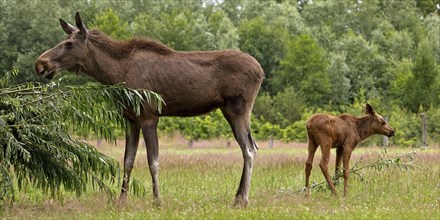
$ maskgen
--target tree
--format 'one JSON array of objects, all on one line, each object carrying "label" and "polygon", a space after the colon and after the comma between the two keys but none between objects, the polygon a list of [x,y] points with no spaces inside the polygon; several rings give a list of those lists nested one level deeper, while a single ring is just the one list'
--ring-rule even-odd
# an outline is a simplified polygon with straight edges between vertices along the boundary
[{"label": "tree", "polygon": [[236,28],[228,18],[223,16],[226,14],[219,12],[214,12],[206,17],[202,11],[193,11],[189,8],[176,9],[167,12],[160,12],[156,14],[141,13],[134,19],[133,26],[134,35],[148,37],[158,40],[174,49],[183,51],[190,50],[215,50],[228,48],[233,49],[237,48],[238,33]]},{"label": "tree", "polygon": [[[440,34],[439,36],[440,30],[440,17],[438,14],[436,15],[433,14],[426,17],[423,22],[424,27],[427,32],[426,37],[432,46],[432,49],[438,65],[440,62]],[[440,9],[438,10],[440,13]],[[440,7],[440,3],[439,6]]]},{"label": "tree", "polygon": [[125,40],[129,38],[130,37],[129,28],[128,22],[124,21],[121,20],[115,12],[111,9],[107,9],[107,10],[98,14],[96,14],[92,22],[90,22],[90,27],[93,28],[99,29],[99,30],[116,39]]},{"label": "tree", "polygon": [[[57,4],[50,6],[51,2],[43,2],[39,3],[19,0],[17,1],[3,1],[0,3],[2,10],[2,14],[0,21],[5,32],[1,36],[1,41],[0,59],[1,69],[11,69],[14,67],[20,67],[23,74],[13,79],[14,82],[36,81],[34,70],[34,63],[36,55],[48,44],[54,44],[61,32],[56,34],[55,25],[59,25],[55,22],[51,23],[46,22],[47,17],[56,17],[62,13],[62,10]],[[43,36],[50,36],[47,39]],[[39,9],[39,13],[35,12]]]},{"label": "tree", "polygon": [[409,59],[405,58],[400,61],[396,61],[392,62],[392,64],[388,69],[388,71],[392,77],[392,79],[390,82],[390,87],[388,93],[388,97],[390,102],[399,106],[404,106],[406,102],[409,102],[408,97],[406,92],[407,83],[411,81],[413,75],[412,71],[413,67],[413,62]]},{"label": "tree", "polygon": [[[90,182],[99,189],[107,191],[111,195],[115,194],[108,184],[114,183],[120,168],[118,162],[100,153],[92,146],[71,136],[68,131],[79,129],[89,129],[109,140],[116,140],[111,131],[107,126],[112,123],[124,126],[125,122],[122,113],[124,109],[132,107],[138,115],[143,102],[156,103],[159,111],[162,101],[159,95],[149,91],[138,91],[126,89],[121,86],[81,86],[77,87],[61,86],[57,81],[45,85],[33,83],[21,84],[14,86],[7,86],[11,75],[16,75],[17,69],[5,74],[0,80],[0,200],[13,197],[16,182],[20,190],[24,185],[29,185],[51,192],[54,196],[62,190],[74,192],[78,195],[85,191]],[[93,108],[89,104],[93,102]]]},{"label": "tree", "polygon": [[207,29],[208,33],[212,36],[211,39],[210,45],[208,48],[212,50],[227,49],[238,49],[238,39],[239,41],[238,29],[223,11],[215,11],[209,15],[207,19]]},{"label": "tree", "polygon": [[367,92],[367,98],[379,96],[384,90],[388,89],[389,83],[384,76],[387,76],[386,71],[388,64],[385,58],[381,54],[378,46],[371,42],[367,41],[364,37],[353,32],[349,31],[338,43],[337,51],[346,54],[345,61],[349,68],[349,73],[347,77],[350,81],[351,89],[349,95],[350,102],[353,102],[361,89],[365,89]]},{"label": "tree", "polygon": [[416,1],[413,0],[409,1],[381,1],[381,9],[383,13],[384,18],[392,24],[396,30],[402,30],[407,29],[416,34],[417,31],[421,23],[420,17],[423,15],[416,6]]},{"label": "tree", "polygon": [[[95,14],[88,11],[94,12],[97,6],[95,1],[72,1],[68,0],[52,1],[34,1],[18,0],[16,1],[0,1],[1,14],[0,19],[0,25],[4,30],[0,36],[0,68],[5,69],[20,68],[21,74],[17,77],[13,78],[10,83],[20,83],[34,81],[42,81],[42,78],[37,78],[34,72],[34,62],[37,57],[48,48],[52,47],[58,43],[62,39],[66,37],[59,24],[58,18],[70,17],[74,14],[75,10],[80,10],[84,15]],[[66,7],[68,5],[73,7]]]},{"label": "tree", "polygon": [[275,91],[281,90],[282,88],[291,87],[300,92],[309,106],[321,106],[328,103],[331,90],[330,80],[326,70],[328,63],[328,61],[324,55],[323,49],[319,47],[315,40],[311,36],[303,34],[292,38],[292,39],[288,44],[288,51],[285,57],[280,63],[280,68],[273,77],[273,86]]},{"label": "tree", "polygon": [[273,82],[275,88],[281,88],[289,86],[293,86],[294,88],[299,89],[302,81],[306,79],[308,75],[318,72],[323,72],[327,65],[327,61],[325,58],[323,51],[313,39],[310,35],[300,35],[292,38],[288,43],[288,51],[285,57],[280,63],[280,69],[274,77]]},{"label": "tree", "polygon": [[239,28],[239,49],[248,53],[255,57],[260,63],[265,73],[266,80],[263,81],[262,90],[275,94],[278,90],[274,89],[270,84],[276,70],[279,65],[279,63],[283,58],[287,50],[287,45],[288,31],[280,24],[273,24],[269,25],[261,16],[250,20],[242,22]]},{"label": "tree", "polygon": [[306,107],[304,99],[293,87],[289,86],[284,89],[276,94],[275,96],[271,96],[266,92],[258,96],[254,106],[253,113],[257,119],[268,122],[272,124],[277,124],[284,128],[291,124],[291,123],[300,119],[304,109]]},{"label": "tree", "polygon": [[346,56],[343,52],[339,53],[335,52],[331,52],[328,56],[329,63],[327,69],[325,70],[328,74],[329,82],[331,86],[331,95],[328,102],[331,103],[331,108],[337,110],[341,110],[341,107],[349,105],[351,103],[349,99],[349,94],[351,90],[351,85],[350,80],[348,77],[350,70],[349,66],[346,63]]},{"label": "tree", "polygon": [[414,63],[412,70],[412,74],[406,82],[405,93],[407,97],[405,100],[404,105],[413,112],[418,112],[419,108],[428,109],[432,106],[438,106],[439,102],[435,94],[439,94],[440,90],[438,87],[439,73],[439,65],[437,64],[433,55],[433,51],[430,42],[423,40],[419,45]]},{"label": "tree", "polygon": [[437,15],[440,15],[440,11],[438,7],[439,7],[439,5],[438,1],[434,0],[414,0],[416,1],[416,5],[422,12],[424,16],[426,16],[432,13],[437,13]]}]

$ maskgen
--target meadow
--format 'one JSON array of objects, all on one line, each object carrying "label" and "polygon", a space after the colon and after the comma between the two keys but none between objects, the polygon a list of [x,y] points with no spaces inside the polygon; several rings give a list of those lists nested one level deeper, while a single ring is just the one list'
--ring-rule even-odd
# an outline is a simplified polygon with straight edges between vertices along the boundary
[{"label": "meadow", "polygon": [[[289,143],[275,142],[273,150],[269,148],[267,142],[258,142],[260,146],[255,162],[250,197],[250,205],[245,208],[234,208],[232,204],[238,185],[242,169],[241,151],[234,141],[228,148],[225,140],[195,142],[193,148],[189,149],[182,138],[160,138],[160,168],[159,177],[162,203],[160,207],[155,206],[152,199],[150,174],[149,174],[145,148],[141,145],[138,152],[132,176],[144,184],[148,193],[144,196],[138,197],[131,194],[125,207],[113,203],[106,194],[91,191],[79,197],[65,192],[58,198],[52,198],[39,190],[27,188],[17,193],[15,203],[1,209],[1,218],[6,219],[170,219],[390,219],[440,219],[440,148],[436,146],[423,150],[418,150],[413,161],[416,168],[407,170],[392,166],[382,169],[365,169],[349,177],[349,193],[347,197],[334,198],[326,187],[312,189],[310,198],[305,198],[303,192],[296,192],[304,186],[304,169],[307,152],[306,143]],[[357,162],[359,166],[364,166],[377,160],[384,151],[379,147],[358,147],[353,154],[351,165]],[[119,141],[117,145],[102,143],[98,148],[104,153],[120,161],[123,157],[123,141]],[[390,146],[382,158],[389,158],[409,152],[415,149]],[[319,149],[315,158],[311,181],[322,182],[324,178],[318,166],[320,155]],[[335,153],[333,149],[330,170],[334,170]],[[343,192],[342,183],[336,187],[341,196]]]}]

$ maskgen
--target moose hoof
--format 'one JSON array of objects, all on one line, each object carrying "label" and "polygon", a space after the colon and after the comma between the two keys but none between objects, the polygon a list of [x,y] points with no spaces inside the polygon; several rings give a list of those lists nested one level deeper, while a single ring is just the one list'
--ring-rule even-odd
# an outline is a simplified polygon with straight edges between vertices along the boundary
[{"label": "moose hoof", "polygon": [[161,202],[160,198],[154,198],[153,200],[153,204],[155,207],[159,207],[158,208],[162,206],[162,202]]},{"label": "moose hoof", "polygon": [[127,194],[122,194],[122,192],[119,198],[116,202],[116,205],[119,206],[125,206],[127,202]]},{"label": "moose hoof", "polygon": [[236,196],[236,198],[235,198],[233,206],[238,208],[243,207],[247,207],[247,206],[249,202],[248,198],[243,196]]},{"label": "moose hoof", "polygon": [[306,199],[310,198],[310,193],[308,189],[306,191],[305,189],[304,196]]}]

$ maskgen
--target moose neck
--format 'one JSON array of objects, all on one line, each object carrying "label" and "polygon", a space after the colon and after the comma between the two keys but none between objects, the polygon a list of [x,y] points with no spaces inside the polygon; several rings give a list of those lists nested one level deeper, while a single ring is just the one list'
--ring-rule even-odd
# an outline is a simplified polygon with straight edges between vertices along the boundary
[{"label": "moose neck", "polygon": [[84,72],[99,82],[106,85],[111,85],[123,82],[121,71],[120,61],[114,59],[95,45],[90,43],[89,48],[89,53],[87,54],[88,58],[84,67]]},{"label": "moose neck", "polygon": [[86,73],[102,83],[107,84],[115,84],[125,82],[128,76],[126,75],[130,72],[130,68],[134,65],[132,57],[139,53],[151,53],[155,55],[167,56],[175,52],[174,50],[161,43],[147,39],[134,38],[128,41],[121,41],[115,40],[108,36],[97,30],[90,30],[89,32],[87,45],[89,49],[87,63],[84,68]]},{"label": "moose neck", "polygon": [[371,118],[370,120],[369,116],[363,116],[365,117],[357,118],[356,121],[356,128],[358,132],[360,140],[361,141],[373,135],[374,133],[374,131],[370,124]]}]

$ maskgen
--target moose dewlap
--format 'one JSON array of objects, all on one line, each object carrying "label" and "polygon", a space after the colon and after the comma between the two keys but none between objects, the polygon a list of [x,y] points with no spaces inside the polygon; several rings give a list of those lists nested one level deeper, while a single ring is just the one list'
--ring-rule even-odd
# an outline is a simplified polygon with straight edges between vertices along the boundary
[{"label": "moose dewlap", "polygon": [[366,104],[365,111],[366,115],[359,118],[345,114],[338,116],[334,116],[326,114],[315,114],[307,121],[308,147],[308,158],[306,162],[305,172],[306,178],[306,195],[309,196],[309,179],[312,168],[312,164],[316,150],[320,145],[322,154],[319,166],[333,194],[336,196],[337,194],[335,187],[329,173],[328,168],[331,148],[336,148],[336,161],[335,174],[340,173],[341,160],[343,164],[344,190],[344,196],[347,196],[349,169],[349,161],[353,151],[359,142],[375,134],[385,135],[389,137],[394,136],[394,129],[388,125],[381,115],[376,113],[371,105]]}]

